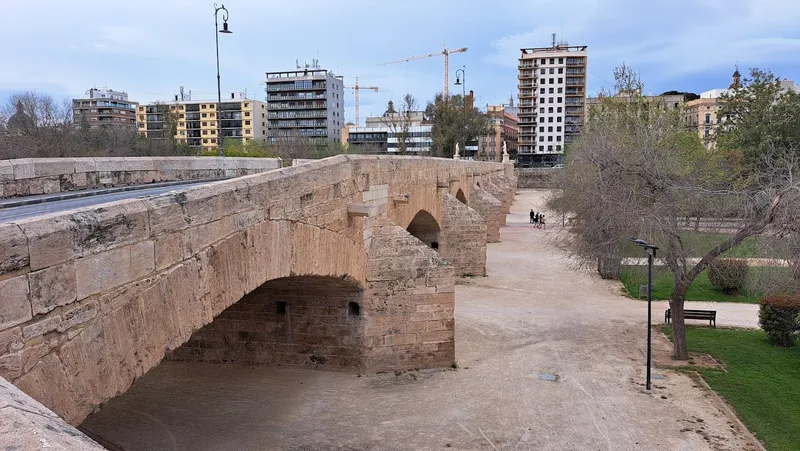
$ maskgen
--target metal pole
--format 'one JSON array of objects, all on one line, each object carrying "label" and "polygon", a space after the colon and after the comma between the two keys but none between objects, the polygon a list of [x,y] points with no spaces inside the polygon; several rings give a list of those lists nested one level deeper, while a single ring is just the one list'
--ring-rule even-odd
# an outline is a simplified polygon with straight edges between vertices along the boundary
[{"label": "metal pole", "polygon": [[220,156],[224,158],[224,152],[222,144],[221,119],[220,115],[221,101],[221,88],[219,62],[219,42],[218,37],[219,33],[218,24],[218,14],[219,10],[225,7],[219,8],[215,6],[215,33],[216,55],[216,61],[218,96],[218,101],[216,110],[217,134],[217,140]]},{"label": "metal pole", "polygon": [[651,325],[652,307],[652,272],[653,260],[656,250],[652,248],[647,248],[648,258],[648,313],[647,336],[647,358],[646,381],[646,389],[651,391],[651,351],[652,329]]}]

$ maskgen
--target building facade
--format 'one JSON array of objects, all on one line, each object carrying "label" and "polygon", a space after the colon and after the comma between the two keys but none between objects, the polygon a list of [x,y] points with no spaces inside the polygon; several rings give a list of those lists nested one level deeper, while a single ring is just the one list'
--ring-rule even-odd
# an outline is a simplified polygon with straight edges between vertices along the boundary
[{"label": "building facade", "polygon": [[307,139],[314,144],[324,144],[341,141],[341,130],[344,126],[344,84],[342,76],[336,76],[333,72],[319,68],[315,63],[314,67],[294,71],[266,73],[267,109],[268,113],[267,130],[267,141],[273,143],[285,142],[297,139]]},{"label": "building facade", "polygon": [[393,102],[389,101],[387,110],[381,117],[367,117],[363,128],[349,124],[343,134],[342,144],[347,144],[349,149],[354,152],[380,152],[395,153],[400,152],[402,147],[401,143],[405,144],[406,153],[414,155],[429,155],[433,144],[432,137],[432,124],[425,123],[423,111],[398,112],[394,110]]},{"label": "building facade", "polygon": [[218,148],[218,134],[220,125],[223,140],[232,139],[243,143],[256,139],[263,140],[267,139],[267,111],[265,102],[247,98],[246,96],[231,94],[231,98],[223,100],[217,110],[217,100],[176,100],[166,103],[156,103],[137,106],[136,117],[138,130],[142,135],[153,138],[168,138],[171,134],[170,129],[175,128],[174,138],[180,143],[202,148]]},{"label": "building facade", "polygon": [[503,143],[505,142],[511,160],[515,162],[518,152],[519,126],[519,119],[515,112],[516,108],[512,106],[499,105],[495,106],[487,106],[487,114],[493,131],[490,135],[479,138],[478,147],[478,153],[474,159],[485,161],[492,161],[501,162],[503,155]]},{"label": "building facade", "polygon": [[109,89],[90,88],[86,93],[86,97],[72,100],[73,123],[77,126],[90,129],[104,127],[119,127],[136,129],[136,102],[128,101],[128,93]]},{"label": "building facade", "polygon": [[553,166],[561,163],[565,146],[575,139],[584,121],[586,94],[587,47],[553,43],[551,47],[522,49],[518,67],[519,91],[519,140],[517,162],[520,167],[542,167]]}]

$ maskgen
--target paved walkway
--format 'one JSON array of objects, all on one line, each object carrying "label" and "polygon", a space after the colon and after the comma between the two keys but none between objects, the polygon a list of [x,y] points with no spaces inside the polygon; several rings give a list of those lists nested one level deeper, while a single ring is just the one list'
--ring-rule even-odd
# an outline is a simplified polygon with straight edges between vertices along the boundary
[{"label": "paved walkway", "polygon": [[[360,376],[344,373],[185,363],[163,363],[137,382],[127,394],[113,400],[82,426],[127,450],[147,449],[170,450],[444,450],[755,450],[747,436],[712,395],[685,374],[658,369],[652,394],[643,390],[646,303],[621,296],[619,283],[600,280],[591,271],[574,268],[563,251],[556,246],[559,229],[535,230],[527,223],[529,209],[544,210],[542,193],[525,190],[518,195],[506,227],[501,230],[501,242],[488,247],[488,277],[463,279],[456,288],[456,330],[458,370],[434,370]],[[657,334],[657,346],[670,346]]]}]

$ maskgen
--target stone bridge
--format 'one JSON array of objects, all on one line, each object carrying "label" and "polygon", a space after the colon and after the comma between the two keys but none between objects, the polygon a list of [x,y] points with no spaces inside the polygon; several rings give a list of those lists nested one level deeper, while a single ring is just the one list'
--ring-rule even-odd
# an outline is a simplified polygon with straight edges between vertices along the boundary
[{"label": "stone bridge", "polygon": [[511,165],[413,157],[338,156],[297,166],[232,179],[151,198],[128,200],[0,225],[0,375],[75,426],[106,401],[126,391],[132,383],[164,359],[259,364],[365,371],[448,366],[454,361],[454,276],[485,274],[486,243],[499,240],[499,230],[514,196],[516,179]]}]

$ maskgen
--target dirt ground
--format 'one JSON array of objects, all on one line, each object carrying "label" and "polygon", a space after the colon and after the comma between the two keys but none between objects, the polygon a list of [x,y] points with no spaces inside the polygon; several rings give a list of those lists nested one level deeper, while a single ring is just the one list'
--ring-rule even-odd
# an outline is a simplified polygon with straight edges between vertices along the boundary
[{"label": "dirt ground", "polygon": [[[619,283],[600,280],[589,271],[574,269],[552,238],[562,232],[550,222],[547,230],[534,229],[528,223],[529,209],[543,210],[543,192],[520,190],[499,243],[488,246],[488,277],[462,279],[456,287],[456,349],[459,368],[362,376],[333,372],[165,362],[138,381],[130,390],[84,422],[82,428],[125,450],[592,450],[744,450],[757,449],[711,393],[686,374],[656,368],[653,393],[644,391],[646,319],[646,303],[621,297]],[[660,350],[670,347],[664,338],[655,334]],[[654,309],[655,321],[663,317],[663,310]]]}]

